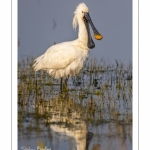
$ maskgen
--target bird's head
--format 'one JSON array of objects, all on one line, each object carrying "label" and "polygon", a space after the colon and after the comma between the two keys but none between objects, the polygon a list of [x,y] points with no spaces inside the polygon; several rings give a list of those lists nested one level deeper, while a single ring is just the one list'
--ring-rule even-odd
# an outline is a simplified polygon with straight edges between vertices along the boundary
[{"label": "bird's head", "polygon": [[74,10],[74,15],[80,16],[82,19],[84,17],[84,13],[88,13],[89,11],[88,7],[83,3],[80,3],[76,8],[75,12]]},{"label": "bird's head", "polygon": [[93,23],[91,19],[89,14],[89,10],[87,6],[83,3],[80,3],[76,8],[76,10],[74,11],[73,26],[73,27],[75,30],[78,24],[78,19],[80,19],[78,18],[83,19],[84,22],[87,30],[88,36],[88,46],[90,49],[95,47],[95,45],[90,34],[89,24],[90,24],[93,30],[95,39],[100,40],[104,37],[98,32]]}]

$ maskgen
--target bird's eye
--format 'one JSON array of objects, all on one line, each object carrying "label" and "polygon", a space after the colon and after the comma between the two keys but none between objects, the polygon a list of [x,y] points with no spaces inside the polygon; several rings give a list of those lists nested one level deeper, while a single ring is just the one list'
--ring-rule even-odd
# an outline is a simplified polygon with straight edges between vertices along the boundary
[{"label": "bird's eye", "polygon": [[82,13],[84,13],[83,10]]}]

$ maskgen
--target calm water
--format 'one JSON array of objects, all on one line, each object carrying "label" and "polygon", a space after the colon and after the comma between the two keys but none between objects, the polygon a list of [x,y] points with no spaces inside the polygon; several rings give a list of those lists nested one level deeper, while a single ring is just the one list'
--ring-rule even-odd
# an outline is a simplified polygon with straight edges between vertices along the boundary
[{"label": "calm water", "polygon": [[26,149],[27,150],[38,150],[92,150],[132,150],[132,65],[126,66],[122,64],[117,64],[111,65],[101,61],[98,66],[95,60],[88,62],[85,67],[78,76],[69,79],[67,89],[65,86],[63,92],[60,93],[60,80],[56,80],[51,77],[44,71],[39,72],[35,75],[32,69],[32,60],[26,60],[19,63],[18,68],[18,150]]}]

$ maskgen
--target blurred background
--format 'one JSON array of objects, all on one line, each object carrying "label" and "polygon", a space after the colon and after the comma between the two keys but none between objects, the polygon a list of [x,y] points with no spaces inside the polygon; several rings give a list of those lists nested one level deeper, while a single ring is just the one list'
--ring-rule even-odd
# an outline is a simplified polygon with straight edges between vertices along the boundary
[{"label": "blurred background", "polygon": [[[94,49],[90,50],[90,57],[99,59],[104,58],[106,61],[115,62],[115,59],[124,63],[127,64],[132,61],[132,0],[112,0],[96,0],[92,1],[86,0],[82,1],[78,0],[74,1],[66,0],[61,1],[57,0],[43,0],[19,0],[18,3],[18,58],[19,60],[25,57],[30,56],[36,57],[42,54],[46,51],[48,47],[52,46],[54,43],[58,43],[73,40],[77,38],[78,32],[78,28],[75,32],[72,27],[72,23],[73,13],[79,3],[84,2],[88,6],[91,18],[95,26],[99,32],[103,35],[103,39],[100,41],[98,41],[93,38],[96,46]],[[93,33],[91,32],[91,33],[93,37]]]}]

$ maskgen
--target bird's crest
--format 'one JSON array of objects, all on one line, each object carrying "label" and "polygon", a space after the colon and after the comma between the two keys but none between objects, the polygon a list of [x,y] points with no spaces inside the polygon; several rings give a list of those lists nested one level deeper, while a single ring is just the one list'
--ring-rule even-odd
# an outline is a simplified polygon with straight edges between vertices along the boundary
[{"label": "bird's crest", "polygon": [[81,13],[83,12],[81,11],[88,12],[88,8],[84,3],[80,3],[76,8],[74,12],[73,23],[72,22],[73,26],[73,27],[75,30],[78,24],[78,15]]}]

